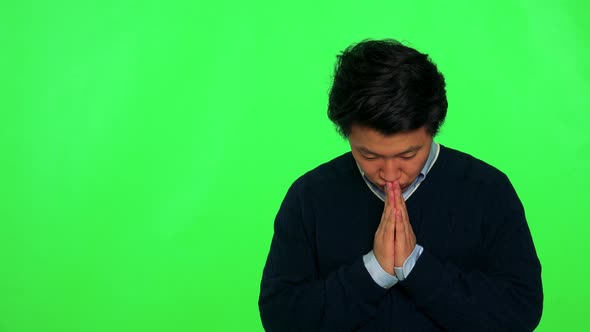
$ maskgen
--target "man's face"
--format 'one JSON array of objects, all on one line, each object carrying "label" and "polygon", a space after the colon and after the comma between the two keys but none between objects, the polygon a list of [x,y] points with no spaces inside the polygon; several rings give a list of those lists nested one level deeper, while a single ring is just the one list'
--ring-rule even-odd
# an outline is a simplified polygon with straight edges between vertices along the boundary
[{"label": "man's face", "polygon": [[432,141],[432,137],[423,126],[417,130],[385,136],[373,129],[358,125],[353,125],[348,138],[353,156],[369,180],[382,188],[389,182],[399,181],[402,191],[406,189],[417,177],[427,161]]}]

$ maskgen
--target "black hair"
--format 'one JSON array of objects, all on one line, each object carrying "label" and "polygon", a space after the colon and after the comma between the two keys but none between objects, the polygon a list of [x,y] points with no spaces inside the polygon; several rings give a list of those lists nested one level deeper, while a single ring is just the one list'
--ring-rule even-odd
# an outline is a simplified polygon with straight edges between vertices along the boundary
[{"label": "black hair", "polygon": [[447,110],[447,102],[444,78],[427,54],[423,54],[392,39],[383,40],[366,40],[350,46],[337,57],[333,85],[330,92],[328,110],[328,116],[336,125],[339,132],[345,137],[349,136],[352,125],[356,124],[371,128],[385,135],[389,135],[414,130],[424,126],[432,137],[436,135],[445,118]]}]

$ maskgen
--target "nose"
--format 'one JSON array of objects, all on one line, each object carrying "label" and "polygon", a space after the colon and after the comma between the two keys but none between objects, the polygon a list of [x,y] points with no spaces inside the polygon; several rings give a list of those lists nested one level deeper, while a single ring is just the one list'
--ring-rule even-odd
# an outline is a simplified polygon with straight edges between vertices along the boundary
[{"label": "nose", "polygon": [[380,175],[383,180],[387,182],[394,182],[394,181],[399,179],[401,174],[401,172],[397,164],[393,158],[391,159],[385,159],[381,169],[380,171]]}]

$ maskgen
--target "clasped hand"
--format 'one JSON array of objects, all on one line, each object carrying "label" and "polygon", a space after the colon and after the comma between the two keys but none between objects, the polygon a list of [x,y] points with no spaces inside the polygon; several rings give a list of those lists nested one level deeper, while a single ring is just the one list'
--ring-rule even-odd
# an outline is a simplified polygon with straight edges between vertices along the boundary
[{"label": "clasped hand", "polygon": [[381,221],[375,234],[373,251],[376,258],[379,263],[384,270],[391,275],[395,275],[394,267],[402,267],[405,261],[415,248],[416,240],[413,230],[410,223],[406,207],[398,180],[393,182],[387,182],[385,188],[386,195],[384,208]]}]

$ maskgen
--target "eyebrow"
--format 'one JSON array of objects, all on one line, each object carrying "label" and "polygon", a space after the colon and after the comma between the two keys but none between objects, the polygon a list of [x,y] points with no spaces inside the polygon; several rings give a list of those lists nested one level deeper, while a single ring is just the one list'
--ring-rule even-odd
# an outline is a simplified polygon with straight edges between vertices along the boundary
[{"label": "eyebrow", "polygon": [[[424,145],[413,145],[415,146],[411,146],[405,150],[393,156],[394,157],[404,155],[410,153],[415,152],[420,149]],[[379,157],[383,157],[383,156],[368,149],[364,147],[358,147],[356,148],[364,154],[368,154],[373,155]]]}]

